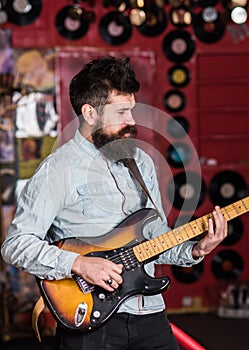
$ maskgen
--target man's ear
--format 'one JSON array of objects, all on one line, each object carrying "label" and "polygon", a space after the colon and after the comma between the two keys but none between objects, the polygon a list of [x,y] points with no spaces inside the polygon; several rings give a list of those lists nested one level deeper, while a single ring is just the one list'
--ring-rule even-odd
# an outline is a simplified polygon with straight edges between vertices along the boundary
[{"label": "man's ear", "polygon": [[91,126],[93,126],[95,124],[97,117],[97,113],[93,106],[92,106],[89,104],[84,104],[81,109],[84,120]]}]

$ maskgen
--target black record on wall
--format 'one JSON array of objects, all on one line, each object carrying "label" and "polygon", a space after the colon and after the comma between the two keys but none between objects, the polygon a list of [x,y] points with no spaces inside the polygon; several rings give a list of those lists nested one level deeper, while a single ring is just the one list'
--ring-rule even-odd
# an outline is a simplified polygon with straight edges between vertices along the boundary
[{"label": "black record on wall", "polygon": [[137,26],[137,30],[142,34],[148,37],[155,37],[163,33],[167,25],[167,19],[165,11],[163,8],[156,5],[152,5],[147,9],[146,14],[146,19],[144,23],[139,26]]},{"label": "black record on wall", "polygon": [[244,229],[243,224],[240,218],[238,217],[237,217],[229,221],[228,222],[228,234],[226,238],[221,242],[221,245],[226,246],[230,246],[235,244],[240,241],[241,238],[244,232]]},{"label": "black record on wall", "polygon": [[197,1],[199,6],[204,7],[212,6],[216,5],[219,1],[220,0],[199,0]]},{"label": "black record on wall", "polygon": [[243,270],[244,264],[243,260],[240,254],[234,250],[230,249],[226,249],[219,252],[213,257],[211,264],[211,268],[212,272],[217,279],[230,280],[234,280],[238,278]]},{"label": "black record on wall", "polygon": [[173,65],[167,72],[167,76],[169,83],[175,87],[183,87],[187,85],[189,83],[190,79],[190,74],[189,70],[186,66],[180,65]]},{"label": "black record on wall", "polygon": [[210,198],[213,204],[217,204],[223,206],[229,205],[230,204],[245,197],[248,193],[247,184],[245,180],[242,175],[235,171],[231,170],[225,170],[218,173],[211,179],[209,187],[209,192]]},{"label": "black record on wall", "polygon": [[104,41],[111,45],[115,46],[123,44],[129,40],[132,34],[132,26],[130,20],[128,16],[118,11],[113,11],[106,14],[101,18],[99,26],[99,31],[100,35]]},{"label": "black record on wall", "polygon": [[166,152],[166,156],[165,157],[169,165],[176,168],[181,168],[187,166],[190,162],[192,157],[192,153],[189,146],[185,143],[181,142],[176,142],[171,144],[168,148]]},{"label": "black record on wall", "polygon": [[187,172],[182,171],[174,175],[172,179],[169,182],[167,189],[167,195],[169,200],[176,209],[180,210],[184,210],[188,211],[190,210],[194,210],[202,204],[205,198],[206,190],[206,186],[201,176],[196,173],[192,171],[185,171]]},{"label": "black record on wall", "polygon": [[56,29],[60,35],[70,40],[76,40],[84,36],[87,32],[89,27],[89,23],[86,19],[84,13],[84,12],[81,8],[77,8],[72,6],[66,6],[61,9],[57,14],[55,20]]},{"label": "black record on wall", "polygon": [[193,20],[193,26],[194,32],[197,38],[201,41],[205,43],[214,43],[218,41],[224,36],[226,28],[225,24],[221,20],[220,15],[217,11],[217,19],[213,21],[205,21],[203,18],[203,13],[201,13],[195,16]]},{"label": "black record on wall", "polygon": [[169,119],[167,123],[167,128],[166,126],[167,131],[171,137],[173,137],[177,139],[185,137],[189,132],[190,126],[188,121],[185,117],[178,115],[171,118]]},{"label": "black record on wall", "polygon": [[186,99],[185,94],[181,91],[177,90],[173,89],[175,90],[170,90],[164,94],[163,99],[164,105],[167,110],[171,112],[178,112],[182,110],[185,107],[186,103]]},{"label": "black record on wall", "polygon": [[8,19],[9,22],[21,26],[29,24],[35,21],[39,16],[41,12],[42,6],[42,1],[40,0],[8,0],[5,5],[5,9],[7,13]]},{"label": "black record on wall", "polygon": [[180,282],[187,284],[193,283],[199,280],[203,273],[204,269],[204,265],[202,261],[201,262],[197,264],[190,267],[177,266],[173,265],[172,268],[172,272],[175,278]]},{"label": "black record on wall", "polygon": [[180,63],[188,61],[191,58],[195,51],[196,45],[195,41],[191,34],[185,30],[173,30],[166,34],[166,35],[163,40],[163,51],[166,57],[170,60],[176,63]]}]

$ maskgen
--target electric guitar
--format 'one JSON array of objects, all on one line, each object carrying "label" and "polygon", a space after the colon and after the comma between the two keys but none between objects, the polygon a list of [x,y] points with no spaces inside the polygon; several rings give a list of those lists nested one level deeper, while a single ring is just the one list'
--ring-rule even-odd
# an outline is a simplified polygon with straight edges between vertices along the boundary
[{"label": "electric guitar", "polygon": [[[124,265],[122,274],[123,282],[114,292],[108,292],[100,287],[89,284],[79,276],[58,280],[45,280],[37,279],[43,298],[56,320],[68,328],[87,332],[95,329],[103,324],[115,313],[122,302],[134,295],[152,295],[161,293],[169,287],[170,281],[168,277],[153,278],[144,271],[144,264],[157,258],[159,254],[208,230],[208,218],[213,217],[211,213],[178,227],[150,240],[145,240],[143,234],[143,227],[158,217],[156,210],[146,208],[133,213],[112,230],[104,236],[93,238],[75,238],[62,240],[55,243],[56,246],[64,250],[75,252],[85,256],[102,257]],[[232,219],[249,211],[249,196],[221,209],[223,214],[227,221]]]}]

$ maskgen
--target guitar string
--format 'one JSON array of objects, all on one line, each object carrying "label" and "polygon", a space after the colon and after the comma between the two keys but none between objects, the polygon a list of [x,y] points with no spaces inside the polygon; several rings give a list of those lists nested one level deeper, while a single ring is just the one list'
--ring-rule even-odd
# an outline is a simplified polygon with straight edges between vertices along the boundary
[{"label": "guitar string", "polygon": [[[201,226],[205,225],[206,227],[207,221],[208,219],[211,214],[211,213],[208,214],[191,222],[190,222],[185,225],[183,225],[184,229],[186,228],[187,230],[187,226],[189,226],[191,231],[190,234],[194,232],[194,237],[195,236],[201,233],[196,234],[193,225],[197,225],[198,228],[199,224],[198,226],[199,223],[203,224]],[[177,240],[176,236],[179,236],[179,228],[175,230],[176,231],[172,230],[167,233],[168,237],[167,238],[163,235],[167,242],[163,242],[167,245],[171,243],[172,236],[173,237]],[[133,262],[137,261],[137,259],[134,253],[132,248],[126,248],[128,249],[124,251],[125,255],[124,260],[127,259],[131,259],[129,260]],[[120,257],[120,253],[116,254],[109,258],[114,262],[122,263],[122,258]],[[229,212],[233,212],[234,210],[233,205],[225,207]],[[186,237],[186,239],[190,238],[188,235],[188,231]],[[246,209],[248,209],[246,205],[245,204]],[[183,240],[185,240],[185,237],[183,237]],[[147,243],[151,241],[146,241]],[[241,200],[243,204],[243,200]],[[207,229],[207,227],[204,228]]]}]

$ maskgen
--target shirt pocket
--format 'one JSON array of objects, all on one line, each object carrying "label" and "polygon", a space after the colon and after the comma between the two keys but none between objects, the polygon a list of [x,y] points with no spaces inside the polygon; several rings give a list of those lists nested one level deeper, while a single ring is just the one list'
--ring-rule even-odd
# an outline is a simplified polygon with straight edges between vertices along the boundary
[{"label": "shirt pocket", "polygon": [[104,218],[109,215],[113,215],[113,214],[117,213],[117,202],[120,201],[118,194],[111,190],[106,182],[97,182],[93,183],[87,184],[77,187],[78,202],[78,206],[79,206],[82,213],[89,218]]}]

